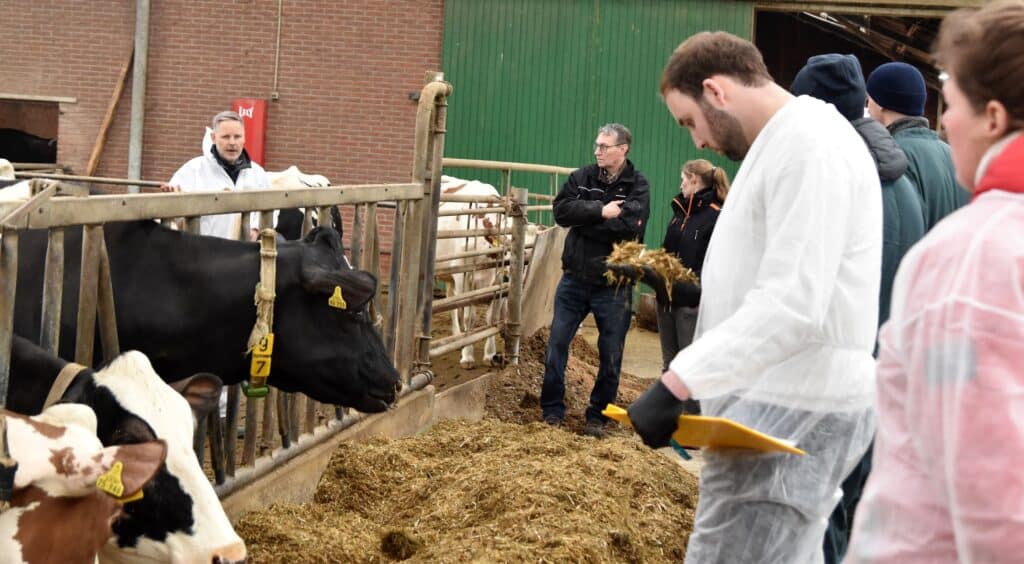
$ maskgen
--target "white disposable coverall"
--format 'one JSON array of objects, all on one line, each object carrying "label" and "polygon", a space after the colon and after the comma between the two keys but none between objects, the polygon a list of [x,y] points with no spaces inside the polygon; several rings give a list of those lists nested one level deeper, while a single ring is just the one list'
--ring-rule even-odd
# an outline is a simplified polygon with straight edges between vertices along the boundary
[{"label": "white disposable coverall", "polygon": [[[270,181],[265,171],[259,164],[252,162],[251,167],[240,171],[236,182],[232,182],[231,178],[211,153],[210,148],[213,144],[210,135],[211,129],[207,128],[202,145],[203,153],[184,164],[173,176],[168,184],[181,187],[182,192],[201,192],[231,190],[265,189],[270,187]],[[200,234],[233,239],[237,238],[235,214],[205,215],[200,219]],[[258,214],[252,214],[250,221],[253,228],[258,227]]]},{"label": "white disposable coverall", "polygon": [[855,517],[854,530],[844,563],[944,564],[954,562],[984,564],[1018,563],[1024,561],[1024,136],[1014,136],[992,148],[983,160],[973,202],[942,220],[905,257],[895,278],[892,315],[881,331],[878,376],[879,422],[872,463],[873,467]]},{"label": "white disposable coverall", "polygon": [[875,166],[864,143],[846,119],[824,102],[804,96],[792,100],[772,117],[754,141],[739,170],[712,235],[702,275],[702,295],[695,342],[677,355],[669,367],[701,402],[704,415],[726,417],[772,435],[792,440],[807,452],[807,456],[757,454],[747,451],[706,450],[701,479],[700,499],[686,562],[779,563],[793,564],[823,561],[822,542],[828,516],[841,496],[840,483],[867,449],[873,430],[874,376],[873,346],[875,341],[881,264],[882,224],[881,189]]}]

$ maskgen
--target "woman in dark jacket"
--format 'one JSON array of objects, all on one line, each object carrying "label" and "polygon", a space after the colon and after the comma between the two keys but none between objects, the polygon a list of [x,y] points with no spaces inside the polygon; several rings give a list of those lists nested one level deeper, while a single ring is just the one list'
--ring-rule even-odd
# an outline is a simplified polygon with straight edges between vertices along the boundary
[{"label": "woman in dark jacket", "polygon": [[[671,202],[673,217],[667,228],[663,244],[664,249],[679,258],[683,266],[690,268],[699,277],[712,232],[729,189],[729,180],[724,170],[703,159],[688,161],[682,166],[680,192]],[[659,292],[658,317],[658,328],[660,337],[664,371],[678,352],[692,342],[694,334],[701,288],[692,284],[683,285],[677,284],[673,291],[671,304],[664,299],[664,294]],[[698,414],[699,408],[696,401],[689,400],[685,411]]]}]

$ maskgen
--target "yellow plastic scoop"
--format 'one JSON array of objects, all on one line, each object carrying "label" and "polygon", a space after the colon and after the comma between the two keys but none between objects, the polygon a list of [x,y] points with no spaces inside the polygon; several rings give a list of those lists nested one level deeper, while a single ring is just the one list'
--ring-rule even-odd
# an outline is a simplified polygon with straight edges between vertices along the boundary
[{"label": "yellow plastic scoop", "polygon": [[[783,452],[800,455],[806,454],[803,450],[796,448],[792,442],[765,434],[728,419],[717,417],[690,415],[681,415],[678,419],[677,428],[671,438],[679,444],[690,447],[729,448],[745,448],[768,452]],[[631,423],[626,410],[609,403],[602,413],[609,418],[631,427]]]}]

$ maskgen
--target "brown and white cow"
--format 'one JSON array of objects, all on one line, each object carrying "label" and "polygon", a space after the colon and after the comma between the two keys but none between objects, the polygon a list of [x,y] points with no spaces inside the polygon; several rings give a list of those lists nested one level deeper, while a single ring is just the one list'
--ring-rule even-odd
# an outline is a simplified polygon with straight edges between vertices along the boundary
[{"label": "brown and white cow", "polygon": [[29,417],[5,411],[9,452],[18,463],[10,507],[0,515],[0,558],[3,562],[93,564],[100,549],[112,535],[112,524],[122,511],[122,502],[138,494],[157,473],[164,461],[167,451],[166,443],[160,440],[104,448],[97,436],[97,418],[90,407],[79,404],[58,404],[35,416]]},{"label": "brown and white cow", "polygon": [[[202,417],[216,406],[221,387],[220,381],[212,376],[197,376],[175,384],[178,390],[165,383],[155,371],[146,356],[136,350],[122,354],[100,370],[83,369],[76,374],[60,401],[86,406],[96,412],[94,434],[104,445],[113,446],[162,439],[167,443],[167,456],[153,480],[144,487],[144,498],[124,506],[123,513],[113,525],[113,535],[100,552],[104,562],[155,562],[223,564],[244,561],[247,553],[244,544],[235,532],[192,450],[195,417]],[[8,407],[19,412],[34,413],[40,410],[54,381],[68,363],[19,336],[13,336],[11,376]]]}]

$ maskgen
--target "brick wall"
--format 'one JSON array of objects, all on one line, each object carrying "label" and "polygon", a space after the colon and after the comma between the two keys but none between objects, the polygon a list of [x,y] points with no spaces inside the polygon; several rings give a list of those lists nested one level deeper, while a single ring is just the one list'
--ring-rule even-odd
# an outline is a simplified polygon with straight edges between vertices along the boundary
[{"label": "brick wall", "polygon": [[[407,181],[411,172],[416,105],[407,95],[421,88],[425,70],[440,70],[444,0],[290,0],[283,2],[278,91],[281,99],[268,104],[266,167],[275,171],[294,164],[305,172],[323,174],[336,184]],[[199,153],[205,125],[215,112],[229,108],[233,97],[269,98],[273,87],[278,2],[274,0],[156,0],[151,3],[150,33],[142,177],[166,181],[183,162]],[[59,131],[59,161],[83,172],[122,66],[133,45],[135,2],[124,0],[61,1],[57,0],[4,0],[5,29],[17,31],[0,35],[0,91],[24,94],[77,97],[77,104],[62,104]],[[126,176],[132,78],[129,74],[96,174],[121,177]]]}]

